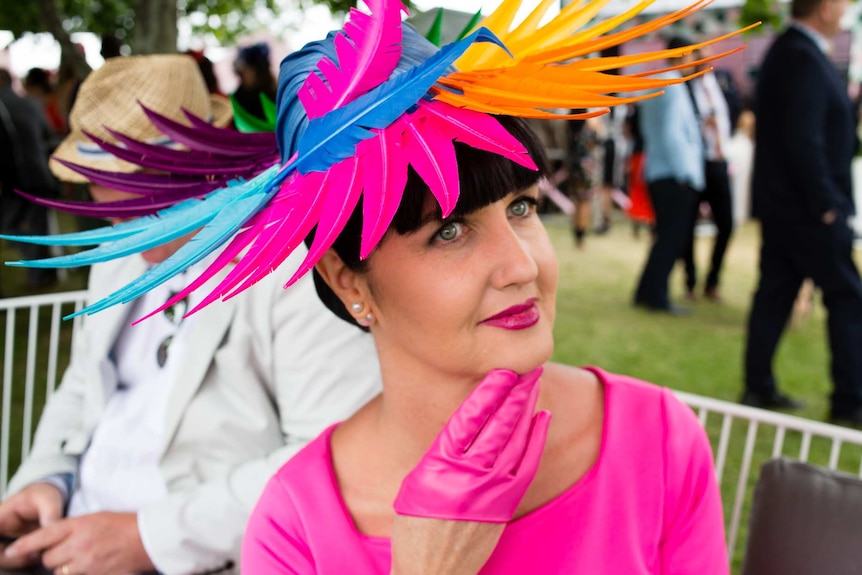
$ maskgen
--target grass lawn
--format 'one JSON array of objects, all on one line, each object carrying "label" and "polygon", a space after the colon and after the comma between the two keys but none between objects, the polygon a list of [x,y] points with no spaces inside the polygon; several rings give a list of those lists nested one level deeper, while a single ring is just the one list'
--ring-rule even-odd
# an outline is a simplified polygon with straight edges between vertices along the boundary
[{"label": "grass lawn", "polygon": [[[555,360],[578,365],[597,365],[611,371],[629,374],[672,388],[732,401],[740,396],[742,384],[742,358],[747,314],[756,282],[758,231],[755,224],[746,224],[735,234],[728,252],[721,285],[724,301],[718,304],[704,300],[694,302],[691,317],[671,317],[634,308],[630,301],[649,248],[649,234],[634,238],[628,222],[618,221],[607,236],[588,236],[585,249],[576,251],[566,219],[550,215],[545,222],[559,257],[560,271],[556,325]],[[822,421],[827,416],[830,387],[824,311],[818,299],[808,319],[785,333],[775,364],[782,390],[807,402],[807,407],[798,415]],[[0,288],[6,296],[24,295],[22,271],[5,268],[0,269]],[[727,462],[722,490],[727,502],[735,486],[739,465],[731,456]],[[772,435],[759,435],[755,465],[769,457]],[[858,474],[859,450],[847,449],[841,467]],[[828,446],[813,442],[810,460],[823,466],[828,458]],[[85,275],[74,271],[58,289],[81,289]],[[733,429],[730,454],[741,454],[745,430]],[[700,238],[697,247],[698,262],[707,262],[712,239]],[[678,299],[682,292],[682,271],[679,266],[672,277],[672,292]],[[799,438],[788,435],[785,454],[798,450]],[[0,258],[6,260],[14,257],[6,244],[0,244]],[[707,426],[711,436],[716,437],[721,422],[710,420]],[[26,337],[26,321],[18,318],[17,337]],[[0,350],[5,336],[5,317],[0,317]],[[23,360],[16,368],[15,380],[23,379]],[[737,571],[742,549],[738,544],[735,560]],[[20,403],[24,395],[16,390],[13,398]],[[751,483],[757,476],[753,467]],[[61,358],[62,367],[68,358]]]}]

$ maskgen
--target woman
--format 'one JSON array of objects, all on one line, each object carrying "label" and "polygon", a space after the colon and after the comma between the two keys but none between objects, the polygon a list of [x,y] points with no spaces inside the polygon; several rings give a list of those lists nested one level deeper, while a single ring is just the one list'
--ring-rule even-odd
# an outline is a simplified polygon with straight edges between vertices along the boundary
[{"label": "woman", "polygon": [[[394,573],[477,573],[532,573],[727,573],[722,516],[708,443],[692,413],[665,390],[595,369],[583,370],[550,362],[558,263],[535,209],[539,174],[498,156],[463,146],[457,150],[463,193],[453,216],[442,220],[420,179],[412,177],[390,231],[367,260],[359,263],[358,213],[319,265],[320,274],[355,319],[368,323],[379,353],[384,393],[343,424],[327,431],[279,472],[266,489],[249,524],[244,545],[244,573],[389,573],[391,553]],[[512,522],[470,524],[482,530],[449,547],[431,547],[430,557],[415,551],[414,531],[428,526],[396,514],[392,504],[406,479],[458,407],[494,368],[528,374],[543,365],[537,408],[554,413],[537,473],[516,509]],[[504,123],[541,164],[541,150],[533,136],[518,121]],[[526,421],[533,411],[526,405]]]},{"label": "woman", "polygon": [[[621,76],[612,80],[599,71],[627,64],[625,58],[566,64],[574,55],[654,29],[653,23],[611,36],[601,24],[570,36],[600,5],[571,6],[538,31],[541,10],[509,32],[517,2],[506,1],[484,28],[438,51],[401,22],[401,4],[370,1],[371,16],[354,11],[344,33],[310,45],[281,63],[276,134],[283,166],[163,211],[151,222],[119,225],[101,235],[126,248],[140,232],[149,244],[203,225],[203,230],[161,268],[155,267],[133,285],[85,311],[93,311],[129,299],[230,239],[211,269],[232,268],[226,279],[200,305],[236,294],[270,272],[308,235],[309,252],[293,279],[313,268],[320,297],[335,314],[372,332],[377,348],[385,391],[354,416],[322,434],[273,478],[250,521],[244,545],[244,573],[459,574],[556,573],[728,573],[720,503],[706,437],[691,412],[667,391],[624,377],[551,363],[557,261],[535,209],[545,162],[538,140],[518,119],[486,115],[491,109],[509,116],[548,117],[541,108],[586,108],[630,101],[602,96],[607,92],[659,87],[663,81]],[[74,260],[109,257],[119,248],[110,245]],[[162,123],[162,129],[181,142],[188,129]],[[209,271],[173,299],[181,299],[211,276]],[[670,55],[637,56],[642,62]]]}]

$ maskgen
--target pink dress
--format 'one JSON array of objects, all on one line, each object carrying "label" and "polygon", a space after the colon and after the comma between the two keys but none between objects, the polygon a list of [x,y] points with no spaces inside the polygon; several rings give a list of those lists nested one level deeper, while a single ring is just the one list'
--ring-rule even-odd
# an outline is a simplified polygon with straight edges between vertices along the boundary
[{"label": "pink dress", "polygon": [[[722,511],[708,440],[691,410],[674,398],[670,391],[641,381],[589,368],[604,382],[605,413],[602,443],[596,464],[578,481],[547,504],[508,524],[499,544],[480,575],[579,574],[728,575]],[[390,569],[390,542],[388,538],[369,537],[358,532],[341,498],[331,461],[330,438],[334,425],[295,456],[271,479],[250,520],[243,545],[242,572],[249,574],[389,575]]]}]

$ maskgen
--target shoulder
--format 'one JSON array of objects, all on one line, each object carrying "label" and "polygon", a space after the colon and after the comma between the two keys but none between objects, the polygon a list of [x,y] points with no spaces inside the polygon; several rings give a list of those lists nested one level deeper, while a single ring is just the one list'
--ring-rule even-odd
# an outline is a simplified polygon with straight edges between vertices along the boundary
[{"label": "shoulder", "polygon": [[327,429],[284,464],[269,481],[258,501],[249,524],[249,530],[256,538],[273,536],[273,527],[277,527],[276,531],[288,534],[297,539],[303,539],[308,526],[308,520],[313,518],[318,511],[307,507],[321,504],[329,499],[332,483],[329,462],[329,439],[334,426]]},{"label": "shoulder", "polygon": [[706,437],[692,409],[679,400],[670,389],[626,375],[611,373],[595,367],[588,367],[587,370],[595,374],[603,385],[610,416],[615,420],[624,423],[634,421],[650,422],[650,424],[638,428],[653,441],[658,440],[665,444],[684,442],[691,444],[692,438]]},{"label": "shoulder", "polygon": [[[319,455],[319,443],[322,436],[310,443],[279,470],[268,482],[255,507],[245,528],[242,545],[242,571],[253,573],[314,573],[311,556],[309,529],[313,524],[302,507],[303,501],[316,499],[317,495],[314,490],[304,493],[300,492],[302,481],[294,481],[301,472],[313,474],[320,465],[315,454]],[[296,467],[304,462],[312,467]]]}]

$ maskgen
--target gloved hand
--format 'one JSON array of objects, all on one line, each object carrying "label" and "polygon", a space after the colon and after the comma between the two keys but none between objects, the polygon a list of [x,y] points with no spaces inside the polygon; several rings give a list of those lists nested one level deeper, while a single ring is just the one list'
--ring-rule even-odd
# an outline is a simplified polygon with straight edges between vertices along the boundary
[{"label": "gloved hand", "polygon": [[508,370],[491,370],[453,415],[418,464],[404,479],[394,504],[395,512],[400,515],[464,521],[503,523],[511,520],[517,507],[536,473],[541,459],[551,417],[550,412],[544,410],[533,415],[539,392],[538,381],[542,371],[540,367],[523,376]]}]

